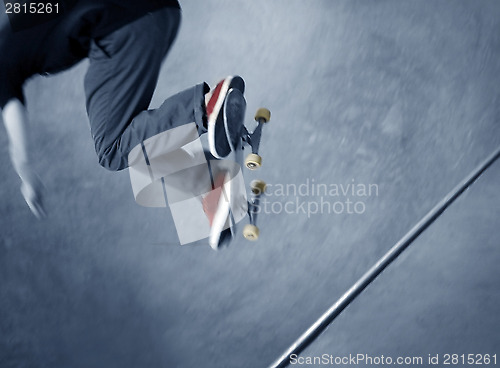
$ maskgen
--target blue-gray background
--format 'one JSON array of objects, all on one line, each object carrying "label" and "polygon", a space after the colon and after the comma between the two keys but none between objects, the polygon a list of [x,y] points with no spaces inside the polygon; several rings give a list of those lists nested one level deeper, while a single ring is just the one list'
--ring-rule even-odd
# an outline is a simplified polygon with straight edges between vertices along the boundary
[{"label": "blue-gray background", "polygon": [[[8,156],[6,134],[1,134],[0,231],[0,367],[266,367],[476,165],[500,145],[500,1],[469,1],[205,0],[185,0],[181,32],[163,68],[152,106],[157,106],[169,95],[204,80],[211,83],[228,74],[240,73],[247,81],[248,121],[257,107],[264,105],[272,110],[272,123],[267,126],[261,151],[265,166],[256,175],[273,184],[301,184],[313,179],[316,183],[337,184],[361,183],[378,185],[379,194],[364,199],[365,214],[271,214],[261,217],[261,242],[250,244],[240,237],[227,249],[216,253],[206,245],[179,247],[168,210],[141,208],[134,203],[127,171],[111,174],[98,166],[87,124],[82,84],[87,62],[57,76],[29,81],[26,91],[32,125],[35,164],[46,187],[48,218],[37,222],[23,202]],[[331,325],[303,355],[363,353],[390,356],[425,356],[437,353],[500,353],[500,280],[498,228],[500,216],[500,163],[495,164]],[[292,194],[270,197],[274,204],[297,200]],[[318,202],[319,196],[299,197],[299,201]]]}]

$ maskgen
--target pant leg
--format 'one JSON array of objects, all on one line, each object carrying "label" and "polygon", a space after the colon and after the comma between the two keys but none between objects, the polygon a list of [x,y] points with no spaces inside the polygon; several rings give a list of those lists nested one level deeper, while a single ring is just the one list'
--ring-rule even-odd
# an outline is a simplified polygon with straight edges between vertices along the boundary
[{"label": "pant leg", "polygon": [[144,140],[174,127],[194,122],[202,127],[204,95],[207,88],[205,84],[198,85],[166,99],[159,109],[147,110],[149,106],[157,81],[162,62],[169,50],[177,34],[180,22],[180,9],[166,8],[142,17],[105,37],[93,41],[89,55],[90,63],[85,79],[85,90],[91,131],[100,165],[111,170],[121,170],[128,166],[127,158],[130,151]]}]

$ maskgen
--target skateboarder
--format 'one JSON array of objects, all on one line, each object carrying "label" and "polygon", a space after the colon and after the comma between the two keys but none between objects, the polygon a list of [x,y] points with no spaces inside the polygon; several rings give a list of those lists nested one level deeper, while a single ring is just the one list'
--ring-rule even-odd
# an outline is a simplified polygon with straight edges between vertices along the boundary
[{"label": "skateboarder", "polygon": [[220,82],[212,92],[206,83],[201,83],[169,98],[156,110],[147,110],[156,85],[161,65],[177,34],[181,17],[180,6],[176,0],[66,0],[60,10],[61,14],[48,20],[37,21],[36,15],[30,14],[31,23],[22,18],[22,13],[9,18],[4,10],[0,15],[0,108],[9,139],[11,160],[16,171],[22,180],[21,191],[32,212],[38,217],[44,216],[41,185],[32,168],[28,140],[29,131],[22,87],[25,81],[35,74],[53,74],[71,67],[87,56],[90,62],[84,81],[86,104],[92,136],[99,162],[104,167],[110,170],[121,170],[128,167],[127,157],[131,150],[146,139],[172,128],[194,122],[200,135],[208,131],[212,152],[217,152],[218,137],[225,133],[219,128],[223,113],[221,106],[229,89],[236,88],[244,93],[244,81],[239,77],[229,77]]}]

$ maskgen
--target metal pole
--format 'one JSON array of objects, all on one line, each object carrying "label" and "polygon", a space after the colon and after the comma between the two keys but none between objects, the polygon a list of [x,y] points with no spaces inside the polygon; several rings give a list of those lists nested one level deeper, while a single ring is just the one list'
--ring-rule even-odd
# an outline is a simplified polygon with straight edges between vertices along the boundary
[{"label": "metal pole", "polygon": [[294,354],[298,354],[314,341],[339,314],[390,264],[393,261],[430,225],[490,166],[500,157],[500,146],[496,151],[480,164],[433,208],[405,235],[373,266],[334,304],[306,331],[268,368],[280,368],[288,366],[290,362],[290,356]]}]

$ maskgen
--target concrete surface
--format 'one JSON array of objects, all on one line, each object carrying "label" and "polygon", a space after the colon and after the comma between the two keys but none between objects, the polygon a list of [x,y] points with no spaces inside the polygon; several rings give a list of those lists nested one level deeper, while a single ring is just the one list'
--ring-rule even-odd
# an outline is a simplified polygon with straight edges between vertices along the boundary
[{"label": "concrete surface", "polygon": [[[497,232],[500,213],[500,199],[497,193],[500,176],[500,162],[497,162],[465,192],[459,200],[450,208],[387,269],[330,326],[311,346],[302,353],[301,357],[320,357],[324,354],[337,357],[361,354],[372,358],[384,356],[392,358],[395,363],[397,358],[423,358],[423,364],[412,363],[403,366],[443,366],[448,354],[472,354],[498,354],[500,317],[498,313],[500,291],[498,284],[500,277],[498,239],[491,235]],[[439,365],[429,363],[429,353],[434,359],[439,353]],[[370,365],[361,360],[358,366],[377,366],[374,362]],[[459,360],[458,366],[466,366]]]},{"label": "concrete surface", "polygon": [[[304,195],[275,191],[267,198],[276,211],[261,218],[261,241],[252,245],[240,238],[229,248],[215,253],[205,244],[179,247],[168,210],[140,208],[134,202],[127,172],[111,173],[98,166],[86,120],[82,87],[86,62],[58,76],[30,80],[26,89],[33,129],[37,168],[46,187],[48,218],[37,222],[24,203],[8,159],[5,134],[0,134],[2,176],[0,185],[0,367],[266,367],[438,201],[500,144],[500,3],[494,0],[474,1],[285,1],[183,0],[182,29],[162,72],[152,106],[158,106],[167,96],[203,80],[213,83],[226,74],[239,73],[247,81],[248,121],[257,107],[268,106],[274,115],[261,144],[265,167],[248,177],[261,177],[278,189],[314,182],[328,186],[375,185],[379,189],[370,196],[351,193],[323,196],[327,202],[363,202],[363,214],[321,212],[307,216],[299,205],[321,204],[321,195]],[[365,352],[374,354],[491,353],[500,346],[498,246],[498,163],[489,171],[454,205],[322,335],[305,354]]]}]

